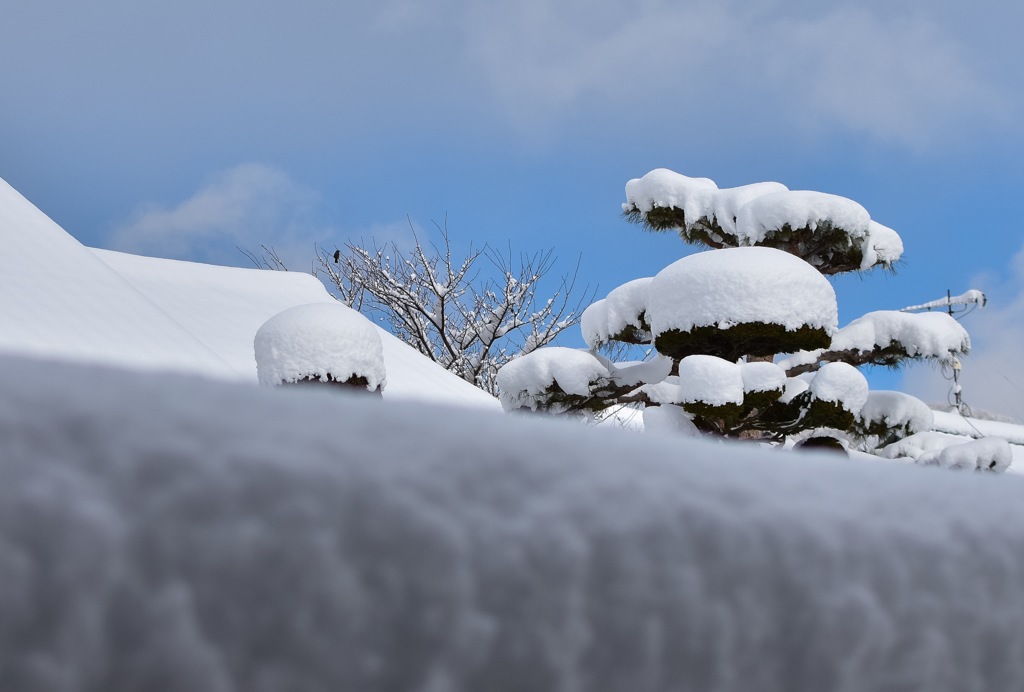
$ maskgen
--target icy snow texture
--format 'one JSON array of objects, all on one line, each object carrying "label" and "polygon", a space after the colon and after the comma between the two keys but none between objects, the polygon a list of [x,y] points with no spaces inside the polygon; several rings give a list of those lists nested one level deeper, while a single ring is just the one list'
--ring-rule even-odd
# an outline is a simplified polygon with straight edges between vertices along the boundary
[{"label": "icy snow texture", "polygon": [[535,408],[536,404],[531,399],[537,395],[542,394],[554,383],[566,394],[584,396],[590,394],[590,383],[609,378],[609,371],[595,356],[585,351],[562,347],[546,347],[513,359],[498,371],[497,384],[501,393],[501,403],[508,411],[526,405]]},{"label": "icy snow texture", "polygon": [[606,298],[595,302],[584,311],[581,317],[581,330],[585,341],[589,347],[596,348],[622,332],[628,327],[641,328],[641,314],[646,313],[652,277],[645,277],[628,282],[610,292]]},{"label": "icy snow texture", "polygon": [[859,417],[867,423],[880,423],[891,427],[906,426],[911,433],[915,433],[929,430],[933,424],[933,412],[926,404],[917,398],[901,392],[881,390],[875,390],[869,392],[866,402],[860,410]]},{"label": "icy snow texture", "polygon": [[838,403],[846,410],[855,414],[859,412],[867,400],[868,394],[868,384],[862,373],[856,368],[846,363],[838,362],[824,364],[813,376],[809,383],[811,394],[818,400]]},{"label": "icy snow texture", "polygon": [[343,382],[356,376],[367,379],[367,389],[373,391],[385,384],[385,365],[381,340],[374,325],[364,316],[343,304],[337,302],[312,304],[292,307],[269,319],[256,333],[254,347],[260,384],[272,386],[312,377],[327,381],[329,374],[335,381]]},{"label": "icy snow texture", "polygon": [[0,689],[99,692],[158,689],[164,692],[306,690],[370,692],[379,690],[589,692],[756,692],[1018,690],[1024,688],[1024,479],[958,474],[902,465],[849,463],[673,437],[583,430],[546,422],[309,393],[275,392],[211,382],[0,359],[0,633]]},{"label": "icy snow texture", "polygon": [[693,355],[682,359],[679,364],[678,373],[681,403],[703,403],[713,406],[720,406],[728,404],[742,404],[744,397],[744,382],[740,366],[736,364],[711,355]]},{"label": "icy snow texture", "polygon": [[900,345],[912,356],[947,358],[953,353],[965,353],[970,350],[970,339],[965,329],[949,315],[941,312],[916,313],[905,313],[897,311],[875,311],[854,320],[837,332],[833,337],[830,350],[835,351],[855,350],[867,352],[877,347],[886,348],[894,342]]},{"label": "icy snow texture", "polygon": [[688,331],[695,326],[714,326],[725,328],[744,323],[775,323],[792,331],[804,326],[823,328],[829,333],[835,330],[838,317],[835,293],[829,281],[808,263],[783,251],[765,247],[745,247],[708,251],[684,257],[659,272],[651,282],[649,307],[647,317],[655,336],[672,329]]}]

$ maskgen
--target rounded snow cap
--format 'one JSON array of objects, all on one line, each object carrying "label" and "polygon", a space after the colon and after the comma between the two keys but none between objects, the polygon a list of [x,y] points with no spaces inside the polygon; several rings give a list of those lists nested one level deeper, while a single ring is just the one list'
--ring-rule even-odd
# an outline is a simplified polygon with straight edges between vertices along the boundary
[{"label": "rounded snow cap", "polygon": [[836,297],[832,286],[822,274],[808,263],[786,252],[766,247],[742,247],[708,251],[683,258],[661,271],[651,282],[647,318],[659,352],[677,358],[695,354],[709,354],[733,361],[745,355],[759,356],[827,347],[838,322]]},{"label": "rounded snow cap", "polygon": [[370,391],[381,390],[386,382],[382,342],[375,326],[358,312],[340,303],[316,303],[293,307],[274,316],[262,325],[255,336],[254,346],[259,382],[264,385],[275,385],[305,381],[331,382],[365,386]]}]

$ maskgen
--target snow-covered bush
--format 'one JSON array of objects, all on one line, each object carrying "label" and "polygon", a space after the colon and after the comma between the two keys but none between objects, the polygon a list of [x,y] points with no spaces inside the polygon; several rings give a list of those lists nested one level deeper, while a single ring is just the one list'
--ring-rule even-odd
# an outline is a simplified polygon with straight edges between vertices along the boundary
[{"label": "snow-covered bush", "polygon": [[[868,365],[896,366],[908,359],[932,359],[949,362],[970,350],[969,335],[952,317],[943,313],[872,312],[839,329],[836,297],[826,275],[881,267],[891,269],[904,252],[898,233],[871,219],[864,207],[844,197],[813,191],[791,191],[779,183],[762,183],[720,190],[713,181],[658,169],[626,183],[625,217],[656,231],[675,229],[684,241],[712,248],[676,261],[653,276],[628,282],[584,310],[581,327],[591,354],[546,348],[521,355],[498,374],[506,408],[599,412],[623,405],[673,408],[664,415],[644,416],[660,428],[704,431],[728,437],[755,438],[778,443],[796,435],[806,438],[818,429],[841,434],[868,452],[925,429],[930,421],[926,406],[910,396],[892,393],[869,396],[867,381],[855,366]],[[642,372],[636,364],[614,364],[599,351],[617,343],[648,346],[653,366],[640,377],[623,377]],[[571,398],[550,374],[585,360],[589,368],[578,367]],[[999,459],[982,467],[1000,470]],[[577,380],[592,377],[584,388]],[[681,414],[690,425],[679,424]]]},{"label": "snow-covered bush", "polygon": [[330,383],[380,392],[386,381],[382,342],[375,326],[359,313],[340,303],[316,303],[290,308],[274,316],[261,326],[253,340],[259,380],[262,385],[275,385],[309,383]]}]

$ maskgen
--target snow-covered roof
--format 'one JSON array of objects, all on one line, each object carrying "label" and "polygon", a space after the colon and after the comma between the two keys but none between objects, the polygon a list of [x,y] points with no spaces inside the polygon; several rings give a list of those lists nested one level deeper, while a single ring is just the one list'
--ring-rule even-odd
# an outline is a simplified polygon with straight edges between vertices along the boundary
[{"label": "snow-covered roof", "polygon": [[226,360],[70,235],[4,181],[0,182],[0,352],[23,353],[45,358],[69,359],[125,367],[198,373],[209,376],[239,377]]},{"label": "snow-covered roof", "polygon": [[[5,182],[0,180],[0,295],[0,352],[147,370],[163,370],[231,380],[258,381],[252,340],[260,326],[273,316],[296,305],[336,302],[317,279],[307,274],[226,267],[146,257],[85,247]],[[452,374],[379,327],[389,381],[385,397],[423,400],[500,409],[498,400]]]}]

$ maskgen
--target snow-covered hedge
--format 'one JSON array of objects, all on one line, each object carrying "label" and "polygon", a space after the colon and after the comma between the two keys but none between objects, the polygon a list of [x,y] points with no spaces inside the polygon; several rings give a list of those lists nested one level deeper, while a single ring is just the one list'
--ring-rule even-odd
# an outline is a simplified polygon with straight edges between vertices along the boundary
[{"label": "snow-covered hedge", "polygon": [[270,386],[310,379],[343,383],[352,379],[365,380],[366,389],[374,391],[386,384],[386,375],[381,338],[375,326],[364,316],[343,304],[335,302],[294,306],[272,317],[258,329],[254,341],[254,349],[260,383]]},{"label": "snow-covered hedge", "polygon": [[559,423],[379,401],[355,402],[314,391],[282,391],[1,358],[0,383],[0,689],[109,691],[432,690],[791,692],[833,690],[1015,690],[1024,688],[1024,481],[893,464],[853,462],[661,436],[584,429]]}]

